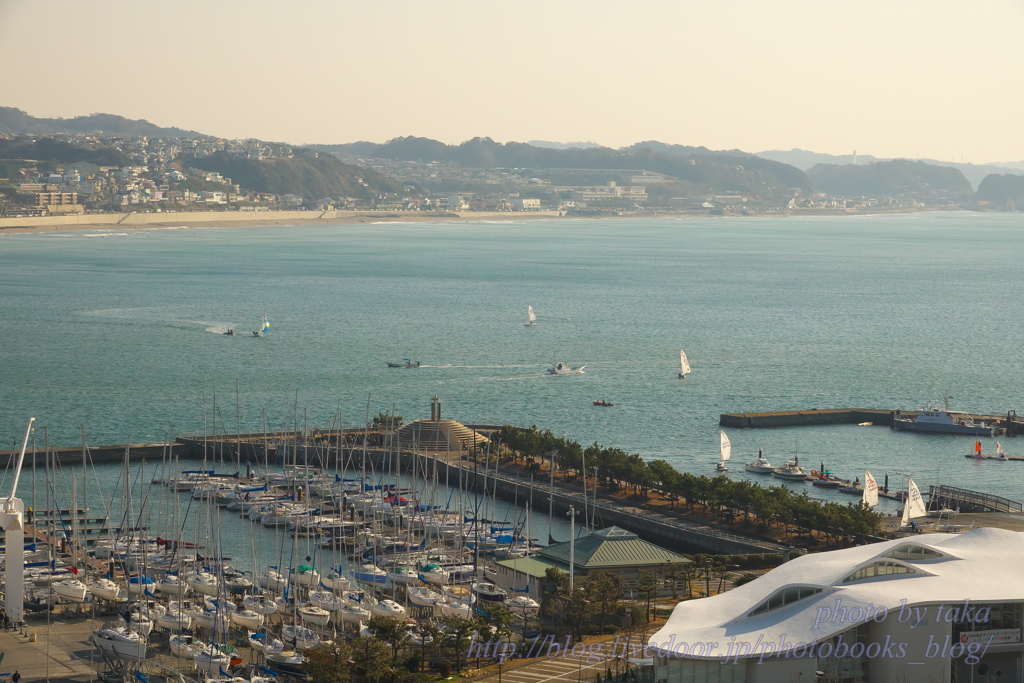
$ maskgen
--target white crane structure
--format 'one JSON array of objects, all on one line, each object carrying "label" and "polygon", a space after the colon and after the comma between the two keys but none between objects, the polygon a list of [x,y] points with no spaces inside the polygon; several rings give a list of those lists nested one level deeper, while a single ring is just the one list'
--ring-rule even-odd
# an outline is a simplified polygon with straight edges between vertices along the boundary
[{"label": "white crane structure", "polygon": [[27,444],[35,419],[31,417],[15,470],[13,484],[10,495],[6,498],[0,498],[0,527],[4,529],[6,550],[5,612],[15,626],[23,623],[24,611],[24,503],[16,495]]}]

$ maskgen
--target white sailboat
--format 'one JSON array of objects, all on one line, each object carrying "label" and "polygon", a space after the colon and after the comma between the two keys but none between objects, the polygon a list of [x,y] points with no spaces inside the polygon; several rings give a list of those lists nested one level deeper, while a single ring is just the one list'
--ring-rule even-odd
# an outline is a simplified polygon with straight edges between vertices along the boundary
[{"label": "white sailboat", "polygon": [[927,516],[927,510],[919,489],[912,479],[908,479],[907,495],[904,501],[904,508],[901,523],[901,527],[906,527],[910,525],[910,521],[914,518]]},{"label": "white sailboat", "polygon": [[533,310],[532,305],[528,306],[527,315],[525,326],[530,327],[536,326],[536,316]]},{"label": "white sailboat", "polygon": [[878,484],[869,471],[865,470],[865,480],[862,500],[864,504],[870,507],[875,507],[878,503]]},{"label": "white sailboat", "polygon": [[680,349],[680,371],[678,377],[681,379],[685,379],[687,375],[691,372],[691,368],[684,350]]},{"label": "white sailboat", "polygon": [[725,463],[730,460],[731,454],[731,442],[724,431],[720,430],[720,460],[716,468],[720,472],[728,471],[728,468]]}]

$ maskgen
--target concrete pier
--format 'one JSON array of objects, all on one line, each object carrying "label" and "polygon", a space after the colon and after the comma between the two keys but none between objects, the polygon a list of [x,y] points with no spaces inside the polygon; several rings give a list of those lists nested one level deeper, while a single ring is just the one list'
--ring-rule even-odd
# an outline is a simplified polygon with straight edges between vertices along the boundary
[{"label": "concrete pier", "polygon": [[[806,410],[757,412],[721,414],[719,424],[724,427],[739,428],[773,428],[782,427],[872,423],[881,426],[892,426],[894,417],[898,414],[902,417],[916,417],[916,411],[853,408],[835,409],[823,409],[813,408]],[[1005,415],[966,414],[966,416],[982,422],[995,423],[1008,435],[1024,434],[1024,420],[1018,418],[1015,411],[1011,410]]]}]

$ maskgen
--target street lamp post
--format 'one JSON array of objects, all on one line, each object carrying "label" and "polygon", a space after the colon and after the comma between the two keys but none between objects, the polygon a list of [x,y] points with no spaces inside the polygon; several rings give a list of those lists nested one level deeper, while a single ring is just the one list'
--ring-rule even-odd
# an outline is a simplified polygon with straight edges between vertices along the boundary
[{"label": "street lamp post", "polygon": [[567,515],[570,517],[570,527],[571,531],[570,536],[569,576],[569,589],[571,595],[574,587],[574,562],[575,540],[575,524],[574,524],[576,512],[574,506],[570,505]]}]

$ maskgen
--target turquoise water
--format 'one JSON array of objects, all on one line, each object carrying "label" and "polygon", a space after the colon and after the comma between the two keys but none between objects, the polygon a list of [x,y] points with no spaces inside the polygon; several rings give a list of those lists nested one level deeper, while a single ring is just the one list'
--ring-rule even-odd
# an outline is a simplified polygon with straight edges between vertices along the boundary
[{"label": "turquoise water", "polygon": [[[0,239],[1,342],[0,445],[20,441],[27,418],[34,415],[57,445],[77,445],[82,423],[92,444],[156,440],[181,432],[201,432],[212,427],[216,391],[218,432],[289,427],[294,420],[324,427],[339,413],[347,426],[392,407],[408,420],[428,416],[431,396],[442,398],[444,416],[465,422],[533,424],[587,444],[597,441],[702,474],[714,474],[721,412],[839,407],[916,409],[949,393],[953,408],[990,414],[1023,409],[1020,343],[1024,262],[1021,217],[1013,214],[923,213],[878,217],[645,219],[184,229],[8,235]],[[735,478],[760,447],[774,464],[800,452],[802,462],[851,476],[910,473],[920,486],[945,482],[1024,500],[1024,463],[968,462],[972,438],[894,433],[884,428],[838,427],[732,431]],[[553,358],[587,366],[583,376],[551,377],[543,372]],[[679,348],[686,349],[694,371],[687,381],[677,380]],[[247,336],[266,314],[273,326],[266,339]],[[387,369],[385,360],[421,360],[420,369]],[[539,315],[536,329],[523,326],[528,303]],[[1003,446],[1010,456],[1024,453],[1011,438]],[[594,399],[613,401],[615,408],[593,407]],[[244,334],[232,337],[219,334],[231,326]]]}]

